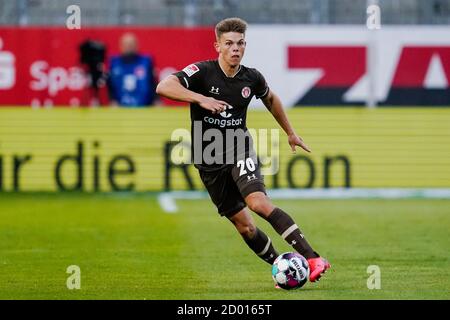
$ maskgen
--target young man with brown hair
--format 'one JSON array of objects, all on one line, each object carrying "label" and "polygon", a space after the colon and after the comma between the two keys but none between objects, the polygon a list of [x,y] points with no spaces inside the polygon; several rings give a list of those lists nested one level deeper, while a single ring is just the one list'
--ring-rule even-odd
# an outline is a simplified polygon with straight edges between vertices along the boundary
[{"label": "young man with brown hair", "polygon": [[[312,249],[297,225],[287,213],[273,205],[267,195],[257,159],[246,126],[247,106],[254,95],[261,100],[288,136],[288,142],[294,152],[297,145],[308,152],[312,151],[295,132],[288,119],[278,96],[270,89],[261,73],[255,69],[246,67],[240,64],[246,48],[245,34],[248,23],[238,18],[229,18],[219,22],[215,27],[216,39],[214,44],[219,59],[194,63],[161,81],[157,88],[157,93],[171,99],[190,103],[190,109],[192,124],[192,139],[194,163],[206,188],[220,215],[228,217],[249,247],[263,260],[272,264],[278,255],[267,235],[257,227],[247,207],[270,223],[275,230],[297,251],[308,260],[310,267],[310,282],[316,282],[331,265]],[[214,156],[206,156],[209,150],[208,145],[213,134],[209,134],[209,139],[202,139],[204,130],[216,133],[222,132],[224,149],[216,148]],[[241,151],[235,147],[235,137],[228,139],[227,130],[241,131],[249,141]]]}]

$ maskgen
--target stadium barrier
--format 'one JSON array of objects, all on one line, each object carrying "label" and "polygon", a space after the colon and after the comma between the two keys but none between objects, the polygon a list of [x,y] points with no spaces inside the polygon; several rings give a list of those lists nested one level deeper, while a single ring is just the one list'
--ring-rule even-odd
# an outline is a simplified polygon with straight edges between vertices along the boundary
[{"label": "stadium barrier", "polygon": [[[70,109],[66,108],[44,109],[6,108],[0,108],[0,191],[84,191],[88,192],[190,190],[202,190],[201,183],[193,164],[184,168],[173,163],[171,157],[167,157],[166,147],[175,129],[190,129],[189,111],[185,108],[119,109]],[[292,155],[284,133],[280,131],[278,172],[274,175],[266,175],[265,181],[268,188],[314,189],[353,188],[450,188],[450,151],[447,147],[450,140],[450,110],[443,108],[384,108],[380,109],[350,108],[345,109],[327,108],[288,109],[291,122],[312,149],[311,155],[300,151]],[[268,112],[253,110],[248,114],[248,127],[258,129],[277,129],[278,125]]]}]

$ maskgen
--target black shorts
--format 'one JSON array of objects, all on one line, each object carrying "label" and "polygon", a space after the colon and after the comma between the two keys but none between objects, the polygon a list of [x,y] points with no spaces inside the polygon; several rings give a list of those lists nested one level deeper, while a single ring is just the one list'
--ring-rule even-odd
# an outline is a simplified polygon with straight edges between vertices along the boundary
[{"label": "black shorts", "polygon": [[263,178],[261,175],[259,165],[257,164],[252,165],[253,162],[245,164],[241,162],[239,166],[230,164],[220,170],[212,171],[199,170],[200,176],[213,202],[216,206],[220,215],[230,217],[237,213],[246,207],[245,201],[245,197],[254,192],[260,191],[266,194],[266,191]]}]

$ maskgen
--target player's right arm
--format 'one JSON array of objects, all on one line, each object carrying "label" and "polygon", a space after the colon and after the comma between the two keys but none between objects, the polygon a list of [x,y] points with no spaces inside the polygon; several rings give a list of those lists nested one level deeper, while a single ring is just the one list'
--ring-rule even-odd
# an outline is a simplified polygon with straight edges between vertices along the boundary
[{"label": "player's right arm", "polygon": [[161,96],[174,100],[178,101],[191,103],[195,103],[199,105],[203,108],[210,111],[214,114],[220,113],[224,111],[227,105],[226,102],[202,95],[186,88],[181,84],[179,78],[174,75],[170,75],[161,81],[158,85],[156,89],[156,93]]}]

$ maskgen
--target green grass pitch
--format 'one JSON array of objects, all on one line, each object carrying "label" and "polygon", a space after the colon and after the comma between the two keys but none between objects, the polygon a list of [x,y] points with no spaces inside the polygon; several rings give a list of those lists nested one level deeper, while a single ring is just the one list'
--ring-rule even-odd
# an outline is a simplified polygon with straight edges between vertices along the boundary
[{"label": "green grass pitch", "polygon": [[[286,200],[273,202],[292,215],[315,249],[330,260],[332,268],[318,284],[307,283],[303,288],[293,291],[275,290],[271,279],[270,266],[261,261],[246,246],[229,222],[217,215],[213,206],[208,200],[177,200],[180,210],[177,214],[165,214],[159,207],[155,195],[139,194],[20,194],[2,193],[0,199],[0,299],[186,299],[190,300],[231,299],[450,299],[450,200]],[[68,290],[66,286],[66,268],[71,265],[78,265],[81,270],[81,290]],[[269,234],[280,253],[291,250],[270,227],[268,223],[256,216],[257,225]],[[367,285],[369,264],[379,266],[381,273],[381,289],[368,290]]]}]

